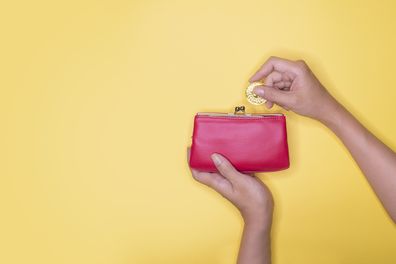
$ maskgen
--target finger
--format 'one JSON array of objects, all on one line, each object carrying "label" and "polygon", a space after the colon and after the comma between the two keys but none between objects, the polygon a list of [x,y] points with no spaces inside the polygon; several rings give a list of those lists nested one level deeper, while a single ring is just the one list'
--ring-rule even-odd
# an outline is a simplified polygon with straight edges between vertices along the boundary
[{"label": "finger", "polygon": [[270,57],[261,67],[250,79],[250,82],[252,82],[260,80],[268,76],[271,72],[276,71],[283,73],[287,72],[296,75],[299,73],[298,63],[285,59],[277,57]]},{"label": "finger", "polygon": [[271,109],[273,106],[274,105],[273,102],[271,102],[267,100],[265,103],[265,107],[266,105],[267,109]]},{"label": "finger", "polygon": [[[193,178],[199,182],[207,186],[208,186],[218,192],[223,196],[229,198],[233,188],[232,189],[232,184],[225,178],[219,174],[217,173],[211,173],[201,172],[195,169],[190,168]],[[189,163],[190,157],[191,149],[189,146],[187,149],[187,159]]]},{"label": "finger", "polygon": [[[287,85],[287,91],[291,84],[290,79],[290,78],[287,74],[283,74],[277,71],[274,71],[270,73],[265,79],[264,85],[267,86],[278,87],[276,88],[284,89]],[[266,100],[265,105],[268,108],[266,109],[271,109],[273,106],[273,102]]]},{"label": "finger", "polygon": [[[265,79],[264,85],[269,86],[273,86],[273,84],[282,80],[282,73],[275,71],[274,71],[268,75]],[[273,102],[266,100],[265,103],[265,107],[266,105],[267,109],[271,109],[273,106]]]},{"label": "finger", "polygon": [[233,190],[232,184],[225,178],[221,175],[217,173],[212,173],[200,172],[194,169],[191,169],[192,174],[194,179],[203,184],[213,189],[219,193],[223,196],[229,199],[231,195]]},{"label": "finger", "polygon": [[274,71],[270,73],[265,79],[264,85],[269,86],[273,86],[274,83],[282,81],[282,73],[275,71]]},{"label": "finger", "polygon": [[294,79],[293,76],[292,77],[289,73],[285,72],[287,73],[282,73],[282,79],[288,81],[292,81]]},{"label": "finger", "polygon": [[238,181],[241,175],[227,159],[221,155],[216,153],[213,153],[211,157],[217,169],[220,173],[221,175],[227,179],[232,183],[234,183]]},{"label": "finger", "polygon": [[269,101],[276,103],[276,104],[290,108],[293,104],[294,99],[293,94],[292,92],[288,91],[283,91],[273,87],[263,86],[257,86],[254,90],[253,92],[259,96]]},{"label": "finger", "polygon": [[292,82],[288,81],[282,81],[275,83],[271,86],[277,88],[283,91],[290,91],[291,89]]},{"label": "finger", "polygon": [[280,82],[276,82],[272,85],[270,86],[275,87],[281,89],[290,88],[290,87],[292,83],[289,81],[278,81]]}]

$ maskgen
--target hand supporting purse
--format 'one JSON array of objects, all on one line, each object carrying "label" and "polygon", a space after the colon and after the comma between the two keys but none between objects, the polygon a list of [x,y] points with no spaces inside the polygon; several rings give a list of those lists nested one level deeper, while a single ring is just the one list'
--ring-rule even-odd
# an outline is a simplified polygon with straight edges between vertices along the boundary
[{"label": "hand supporting purse", "polygon": [[[245,173],[276,171],[289,168],[289,158],[286,127],[286,117],[282,114],[244,114],[244,107],[236,107],[235,113],[197,113],[194,120],[194,126],[190,156],[190,167],[205,172],[215,172],[217,171],[211,159],[211,154],[218,153],[226,157],[234,166],[238,170]],[[239,114],[237,110],[243,110],[243,114]]]}]

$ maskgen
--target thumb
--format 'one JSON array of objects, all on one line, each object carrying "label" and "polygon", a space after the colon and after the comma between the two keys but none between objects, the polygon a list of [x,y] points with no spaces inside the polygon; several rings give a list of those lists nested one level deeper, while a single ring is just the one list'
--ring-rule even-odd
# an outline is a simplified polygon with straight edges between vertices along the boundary
[{"label": "thumb", "polygon": [[239,180],[240,174],[228,160],[223,156],[217,153],[212,153],[211,157],[217,169],[222,176],[227,179],[231,182],[235,182]]},{"label": "thumb", "polygon": [[290,91],[283,91],[273,87],[267,86],[257,86],[254,90],[253,92],[257,95],[269,101],[285,107],[291,108],[293,103],[293,96]]}]

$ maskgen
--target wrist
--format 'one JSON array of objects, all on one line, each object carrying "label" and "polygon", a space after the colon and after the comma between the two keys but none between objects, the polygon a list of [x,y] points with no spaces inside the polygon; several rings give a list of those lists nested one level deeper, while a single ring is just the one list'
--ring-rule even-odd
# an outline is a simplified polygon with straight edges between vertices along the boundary
[{"label": "wrist", "polygon": [[334,98],[331,97],[327,103],[323,105],[319,115],[317,119],[319,121],[326,126],[330,128],[334,127],[335,126],[339,123],[340,118],[342,115],[344,110],[345,110],[341,104],[337,102]]},{"label": "wrist", "polygon": [[244,215],[243,218],[245,226],[245,229],[255,231],[253,232],[267,233],[269,234],[271,229],[272,223],[272,214],[256,215],[252,214],[254,215]]},{"label": "wrist", "polygon": [[246,222],[245,220],[244,228],[244,232],[247,233],[252,233],[257,235],[261,237],[268,237],[269,239],[271,232],[271,227],[272,225],[267,223],[251,222]]}]

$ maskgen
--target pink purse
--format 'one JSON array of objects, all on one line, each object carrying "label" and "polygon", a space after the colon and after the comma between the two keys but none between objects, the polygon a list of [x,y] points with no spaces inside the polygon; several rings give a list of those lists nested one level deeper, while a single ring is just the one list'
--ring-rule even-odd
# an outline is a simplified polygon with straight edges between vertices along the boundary
[{"label": "pink purse", "polygon": [[[256,172],[263,172],[283,170],[289,168],[289,158],[286,127],[286,120],[284,114],[244,114],[244,107],[236,107],[235,113],[197,113],[194,120],[194,126],[190,156],[190,167],[205,172],[213,172],[217,171],[211,159],[211,153],[218,153],[226,157],[239,171],[247,173]],[[238,112],[242,110],[242,115]]]}]

